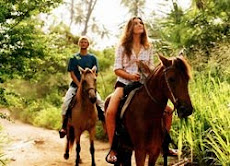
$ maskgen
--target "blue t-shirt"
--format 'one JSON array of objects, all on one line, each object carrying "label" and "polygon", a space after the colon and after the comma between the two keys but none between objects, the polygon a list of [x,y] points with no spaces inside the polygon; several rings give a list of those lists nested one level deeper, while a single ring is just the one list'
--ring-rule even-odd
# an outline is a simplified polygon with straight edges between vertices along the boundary
[{"label": "blue t-shirt", "polygon": [[[79,70],[78,67],[79,66],[84,69],[86,68],[90,68],[90,69],[94,66],[96,66],[97,67],[97,71],[98,73],[98,63],[96,58],[93,54],[81,55],[79,54],[81,53],[79,53],[75,54],[72,58],[70,58],[68,66],[68,72],[69,72],[73,71],[79,81],[81,80],[81,75]],[[77,85],[72,81],[70,85],[73,87],[77,87]]]}]

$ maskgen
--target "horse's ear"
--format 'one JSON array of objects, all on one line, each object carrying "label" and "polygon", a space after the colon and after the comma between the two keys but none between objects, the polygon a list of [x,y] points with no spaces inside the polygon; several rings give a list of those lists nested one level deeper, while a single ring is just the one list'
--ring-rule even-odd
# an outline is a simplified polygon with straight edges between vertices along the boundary
[{"label": "horse's ear", "polygon": [[171,65],[171,61],[162,55],[160,54],[158,54],[158,56],[160,60],[165,67],[169,67]]},{"label": "horse's ear", "polygon": [[184,54],[184,49],[182,49],[179,53],[179,55],[178,56],[183,58]]},{"label": "horse's ear", "polygon": [[84,74],[84,69],[79,66],[78,67],[78,68],[80,72],[81,76],[83,72]]},{"label": "horse's ear", "polygon": [[95,66],[93,66],[92,70],[95,74],[97,70],[97,67]]}]

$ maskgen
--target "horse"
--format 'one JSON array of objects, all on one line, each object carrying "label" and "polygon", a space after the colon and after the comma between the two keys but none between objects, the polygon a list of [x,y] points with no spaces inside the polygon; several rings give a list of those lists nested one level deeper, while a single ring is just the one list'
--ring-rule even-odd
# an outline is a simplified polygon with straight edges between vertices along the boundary
[{"label": "horse", "polygon": [[[145,83],[136,92],[126,109],[120,122],[122,123],[127,133],[120,136],[119,142],[119,146],[117,150],[117,161],[114,165],[118,166],[123,165],[127,166],[131,165],[131,159],[132,151],[136,152],[135,153],[136,166],[144,166],[147,155],[149,157],[148,162],[148,166],[154,166],[161,151],[165,145],[164,140],[166,133],[163,118],[164,111],[169,99],[173,103],[174,107],[177,111],[179,118],[185,118],[192,114],[193,109],[188,90],[188,84],[191,77],[190,66],[182,55],[170,59],[163,56],[164,55],[159,55],[160,62],[153,70],[147,69],[151,72],[147,77]],[[106,97],[105,107],[107,107],[110,99]],[[167,157],[164,156],[164,165],[167,165]],[[166,149],[168,148],[168,144],[166,142]],[[123,140],[129,137],[128,141]],[[148,68],[146,64],[144,68]]]},{"label": "horse", "polygon": [[85,131],[88,131],[89,135],[90,145],[90,150],[92,162],[90,165],[95,166],[95,158],[94,154],[95,150],[94,145],[94,140],[96,128],[95,129],[97,119],[96,100],[96,67],[91,68],[93,69],[86,68],[85,70],[80,67],[79,66],[80,73],[81,71],[81,76],[80,85],[76,93],[76,102],[72,109],[71,116],[68,121],[67,134],[67,142],[64,156],[65,160],[69,158],[69,151],[73,146],[75,140],[76,142],[76,166],[78,166],[80,162],[81,164],[80,152],[81,148],[80,143],[80,138],[81,134]]}]

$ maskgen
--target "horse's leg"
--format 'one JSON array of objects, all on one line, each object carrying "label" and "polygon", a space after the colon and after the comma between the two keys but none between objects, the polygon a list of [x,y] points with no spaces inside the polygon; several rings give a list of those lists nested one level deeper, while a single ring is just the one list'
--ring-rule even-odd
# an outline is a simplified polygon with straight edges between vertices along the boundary
[{"label": "horse's leg", "polygon": [[95,158],[94,154],[95,152],[94,143],[95,131],[96,133],[95,128],[94,126],[93,130],[92,128],[90,132],[89,130],[90,138],[90,150],[92,161],[92,166],[93,166],[97,165],[95,163]]},{"label": "horse's leg", "polygon": [[124,161],[123,166],[131,166],[131,160],[132,154],[132,150],[128,151],[126,151],[124,157]]},{"label": "horse's leg", "polygon": [[65,152],[64,157],[66,160],[69,158],[69,137],[67,133],[67,137],[66,140],[67,140]]},{"label": "horse's leg", "polygon": [[158,149],[156,153],[149,154],[149,157],[148,166],[154,166],[160,153],[160,148],[159,151]]},{"label": "horse's leg", "polygon": [[146,152],[143,150],[135,150],[135,154],[136,166],[144,166],[146,156]]},{"label": "horse's leg", "polygon": [[76,166],[80,165],[78,164],[81,163],[80,154],[81,149],[80,144],[80,137],[81,133],[77,132],[76,131],[75,129],[76,137]]},{"label": "horse's leg", "polygon": [[76,166],[78,166],[80,162],[80,153],[81,147],[80,146],[80,142],[77,142],[76,147]]},{"label": "horse's leg", "polygon": [[167,166],[168,161],[167,160],[167,155],[165,155],[163,156],[164,160],[164,166]]},{"label": "horse's leg", "polygon": [[67,129],[66,142],[67,140],[66,147],[64,157],[66,160],[69,158],[69,150],[72,146],[74,142],[75,138],[74,128],[72,126],[68,126]]}]

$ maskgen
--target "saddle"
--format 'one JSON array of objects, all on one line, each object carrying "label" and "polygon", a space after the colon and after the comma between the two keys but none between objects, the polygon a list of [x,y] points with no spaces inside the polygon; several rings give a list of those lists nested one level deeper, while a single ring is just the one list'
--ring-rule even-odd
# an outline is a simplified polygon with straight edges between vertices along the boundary
[{"label": "saddle", "polygon": [[118,115],[120,115],[120,119],[122,119],[125,111],[134,95],[135,95],[136,91],[143,85],[139,82],[133,82],[129,84],[124,87],[124,95],[122,99],[121,100],[120,104],[118,108]]},{"label": "saddle", "polygon": [[[72,98],[67,110],[67,114],[66,114],[68,119],[69,116],[69,118],[73,117],[70,115],[72,115],[72,111],[71,111],[74,106],[75,105],[77,101],[75,96],[76,96],[75,94]],[[98,112],[98,117],[100,121],[105,122],[105,119],[104,112],[96,103],[96,107]]]}]

